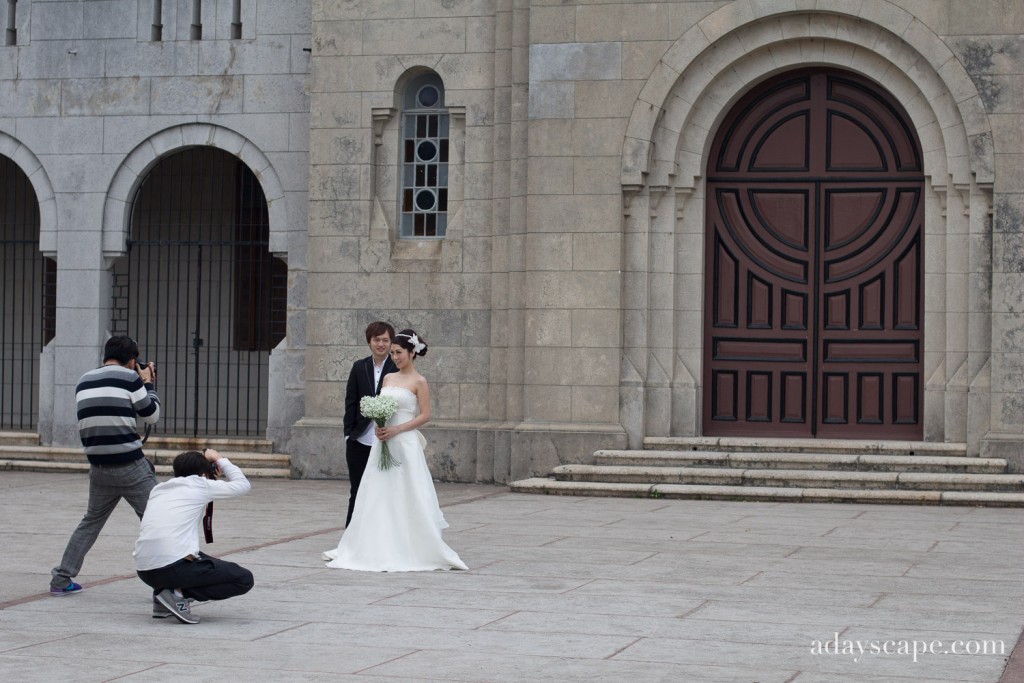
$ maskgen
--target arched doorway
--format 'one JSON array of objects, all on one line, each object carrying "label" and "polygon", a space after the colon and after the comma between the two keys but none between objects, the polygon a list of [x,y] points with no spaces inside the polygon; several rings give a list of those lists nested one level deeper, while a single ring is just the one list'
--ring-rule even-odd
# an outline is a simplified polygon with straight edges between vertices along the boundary
[{"label": "arched doorway", "polygon": [[712,145],[707,171],[702,429],[706,435],[922,439],[923,368],[923,180],[920,146],[903,107],[874,83],[852,73],[831,69],[810,69],[788,73],[766,81],[742,98],[725,118]]},{"label": "arched doorway", "polygon": [[112,330],[135,337],[147,358],[158,363],[158,386],[162,401],[162,418],[157,431],[170,436],[264,436],[267,427],[269,353],[284,338],[286,319],[287,266],[269,253],[268,205],[259,181],[245,163],[228,152],[207,146],[181,150],[160,160],[144,177],[132,203],[127,257],[115,264]]},{"label": "arched doorway", "polygon": [[0,429],[35,430],[38,424],[40,380],[40,355],[44,346],[54,337],[55,325],[56,262],[43,256],[39,249],[40,239],[40,209],[36,194],[29,179],[15,161],[0,154],[0,300]]}]

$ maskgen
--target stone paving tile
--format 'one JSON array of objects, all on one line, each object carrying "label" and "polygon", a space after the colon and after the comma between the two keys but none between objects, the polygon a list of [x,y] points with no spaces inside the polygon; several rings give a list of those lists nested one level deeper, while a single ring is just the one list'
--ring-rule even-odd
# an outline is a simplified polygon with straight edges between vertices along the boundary
[{"label": "stone paving tile", "polygon": [[384,575],[362,572],[349,572],[331,569],[326,569],[317,574],[309,577],[303,582],[312,585],[338,585],[342,586],[361,585],[374,585],[414,587],[443,587],[470,590],[496,590],[521,593],[560,593],[574,589],[589,583],[587,578],[566,578],[558,576],[514,575],[497,575],[485,573],[480,569],[474,569],[465,573],[454,572],[421,574],[399,573]]},{"label": "stone paving tile", "polygon": [[[327,569],[319,555],[340,538],[346,482],[256,480],[251,495],[218,506],[214,553],[252,568],[257,586],[248,596],[195,608],[204,621],[196,627],[150,618],[149,590],[132,574],[130,555],[139,523],[126,506],[118,507],[85,564],[85,593],[58,599],[45,595],[50,570],[84,509],[87,482],[84,476],[0,472],[0,545],[0,681],[225,681],[493,681],[596,682],[811,681],[879,683],[883,681],[997,680],[1006,657],[930,657],[916,664],[903,657],[881,657],[854,663],[848,656],[810,656],[810,642],[840,633],[845,638],[983,638],[1015,644],[1024,622],[1024,575],[1019,510],[581,498],[514,494],[495,486],[437,484],[448,523],[445,538],[470,565],[471,571],[381,574]],[[182,651],[197,653],[199,661],[182,660]]]},{"label": "stone paving tile", "polygon": [[[310,672],[283,670],[275,670],[270,678],[266,669],[226,667],[213,664],[204,665],[172,663],[152,667],[144,671],[119,678],[118,682],[125,681],[132,683],[179,683],[184,680],[193,683],[223,683],[227,680],[251,681],[259,683],[270,681],[285,683],[396,683],[394,678],[373,676],[362,673],[354,674],[341,674],[333,672]],[[409,677],[401,680],[411,683],[435,683],[439,679],[426,677]]]},{"label": "stone paving tile", "polygon": [[122,680],[130,680],[125,677],[137,672],[143,671],[153,665],[128,661],[76,660],[78,659],[46,658],[45,665],[41,666],[38,656],[27,654],[0,654],[0,669],[5,681],[21,683],[52,683],[56,681],[98,681],[115,679]]},{"label": "stone paving tile", "polygon": [[546,595],[525,595],[518,593],[479,590],[413,589],[380,600],[379,605],[406,605],[442,607],[456,604],[463,608],[484,609],[502,609],[510,612],[523,611],[535,611],[547,614],[570,614],[577,618],[585,615],[587,619],[595,615],[630,615],[642,613],[651,617],[679,617],[704,603],[703,599],[665,595],[664,586],[657,602],[646,600],[636,596],[588,594],[573,592],[556,596]]},{"label": "stone paving tile", "polygon": [[753,597],[766,606],[776,606],[783,607],[790,604],[817,605],[824,607],[839,605],[866,607],[876,603],[885,593],[853,590],[849,587],[843,590],[824,590],[780,587],[746,582],[741,585],[711,585],[693,582],[676,582],[669,584],[661,582],[627,582],[600,580],[593,580],[573,591],[579,594],[638,596],[661,599],[670,590],[675,597],[707,600],[751,602]]},{"label": "stone paving tile", "polygon": [[271,643],[297,643],[327,645],[344,642],[349,645],[360,645],[365,647],[404,648],[419,650],[448,651],[458,657],[465,652],[527,655],[539,653],[550,653],[556,646],[559,656],[600,660],[611,656],[635,640],[628,636],[605,636],[580,633],[562,633],[554,641],[549,633],[518,633],[512,638],[505,632],[494,630],[466,630],[440,627],[422,628],[381,623],[379,629],[367,629],[367,624],[335,623],[310,623],[269,636],[265,640]]},{"label": "stone paving tile", "polygon": [[852,669],[858,674],[881,676],[905,674],[910,666],[915,674],[928,679],[950,681],[973,681],[990,682],[997,679],[1002,667],[998,658],[933,656],[929,658],[920,657],[915,664],[910,655],[876,656],[865,654],[854,663],[854,656],[812,655],[810,644],[787,647],[763,644],[679,641],[672,639],[644,638],[614,656],[615,660],[657,661],[693,665],[732,662],[742,659],[757,661],[760,667],[770,670],[777,670],[788,666],[799,670],[831,674],[838,680]]},{"label": "stone paving tile", "polygon": [[572,575],[580,578],[661,581],[684,581],[689,577],[700,574],[702,578],[712,584],[733,584],[749,578],[758,573],[744,568],[729,568],[720,566],[724,563],[711,563],[694,561],[686,566],[660,566],[639,568],[635,566],[590,564],[578,565],[557,562],[539,563],[526,563],[511,561],[503,561],[473,570],[480,574],[505,574],[543,576],[559,576]]},{"label": "stone paving tile", "polygon": [[560,641],[551,640],[547,649],[548,655],[505,656],[492,654],[467,653],[458,657],[445,657],[444,653],[424,651],[372,668],[371,673],[389,676],[389,680],[407,681],[428,671],[439,681],[505,683],[579,683],[636,681],[642,683],[783,683],[793,678],[797,670],[765,671],[755,666],[744,666],[730,663],[719,666],[692,666],[662,662],[598,661],[578,659],[562,654]]},{"label": "stone paving tile", "polygon": [[[343,642],[322,645],[293,642],[278,642],[269,637],[249,642],[232,642],[228,648],[222,641],[212,641],[187,626],[149,619],[154,624],[147,624],[135,635],[126,637],[106,635],[88,634],[23,649],[17,654],[53,658],[67,658],[71,660],[127,660],[147,665],[159,664],[179,660],[186,644],[189,662],[216,664],[220,667],[274,669],[292,672],[319,672],[354,673],[408,654],[414,651],[407,648],[390,648],[358,646]],[[169,637],[169,628],[181,632]]]},{"label": "stone paving tile", "polygon": [[[102,634],[126,637],[136,635],[141,628],[187,628],[189,626],[151,618],[152,603],[141,599],[129,605],[112,608],[108,600],[90,604],[90,609],[56,613],[30,609],[23,606],[3,610],[0,614],[0,629],[6,630],[53,632],[65,637],[81,634]],[[302,626],[303,620],[270,622],[257,618],[251,619],[237,618],[238,614],[219,606],[205,605],[195,610],[203,619],[204,628],[208,629],[216,623],[217,638],[229,640],[250,640],[269,636],[285,628]],[[176,638],[184,636],[181,631],[164,632]]]},{"label": "stone paving tile", "polygon": [[1024,584],[1009,574],[1005,580],[976,578],[968,580],[952,578],[948,579],[930,577],[926,582],[918,577],[879,577],[846,573],[829,576],[779,572],[760,572],[748,580],[745,585],[758,585],[797,588],[805,587],[826,590],[848,590],[852,587],[888,593],[937,596],[1003,595],[1008,601],[1024,599]]},{"label": "stone paving tile", "polygon": [[[870,538],[843,538],[827,534],[808,534],[784,533],[781,529],[771,533],[740,532],[724,530],[707,532],[692,539],[700,542],[731,544],[748,544],[753,543],[780,546],[795,546],[849,548],[859,551],[875,550],[879,543],[878,537]],[[911,551],[926,552],[936,545],[936,540],[909,539],[892,544],[900,548]]]},{"label": "stone paving tile", "polygon": [[682,554],[691,555],[711,555],[716,557],[729,556],[734,562],[749,557],[786,557],[801,549],[799,545],[776,545],[756,543],[747,544],[733,543],[704,543],[690,539],[669,537],[665,539],[639,538],[633,536],[622,538],[585,538],[565,536],[546,544],[553,548],[628,549],[650,552],[652,539],[659,542],[658,553],[662,555]]},{"label": "stone paving tile", "polygon": [[[826,612],[815,606],[793,605],[786,609],[777,611],[775,618],[777,623],[817,624],[826,629],[852,625],[877,628],[881,630],[911,630],[924,627],[936,630],[952,631],[957,630],[997,633],[1020,629],[1021,619],[1018,615],[999,614],[955,613],[931,609],[903,610],[882,610],[871,608],[835,607]],[[763,613],[763,608],[759,603],[719,602],[710,601],[698,611],[690,614],[687,618],[740,621],[757,620]]]},{"label": "stone paving tile", "polygon": [[[850,567],[850,561],[806,560],[796,557],[773,557],[769,556],[750,561],[747,566],[763,571],[772,571],[821,574],[830,575]],[[736,565],[734,558],[722,556],[708,555],[657,553],[636,563],[635,567],[641,570],[677,566],[698,567],[704,570],[713,570],[718,567],[727,568]],[[884,562],[869,560],[862,560],[856,564],[865,573],[876,576],[902,576],[916,566],[911,562],[905,561]]]}]

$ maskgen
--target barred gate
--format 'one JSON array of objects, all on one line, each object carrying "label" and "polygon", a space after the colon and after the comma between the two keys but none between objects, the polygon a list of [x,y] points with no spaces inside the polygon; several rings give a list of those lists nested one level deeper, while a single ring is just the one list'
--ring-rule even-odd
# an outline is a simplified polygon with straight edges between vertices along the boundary
[{"label": "barred gate", "polygon": [[0,280],[2,287],[0,294],[0,429],[35,431],[38,421],[40,355],[45,344],[54,336],[56,263],[39,252],[40,218],[37,197],[26,175],[11,158],[0,156]]},{"label": "barred gate", "polygon": [[252,171],[232,154],[212,148],[189,148],[163,159],[147,174],[133,202],[127,257],[114,266],[112,329],[137,339],[145,360],[156,362],[163,415],[156,432],[176,436],[264,436],[267,424],[269,353],[284,338],[286,318],[287,267],[269,253],[268,209],[263,191]]}]

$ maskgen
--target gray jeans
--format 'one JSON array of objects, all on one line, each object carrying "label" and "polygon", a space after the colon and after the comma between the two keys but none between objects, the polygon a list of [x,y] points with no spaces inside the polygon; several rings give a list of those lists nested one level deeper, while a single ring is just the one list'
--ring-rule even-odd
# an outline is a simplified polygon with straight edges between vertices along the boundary
[{"label": "gray jeans", "polygon": [[64,552],[60,565],[52,569],[51,588],[65,588],[81,569],[86,555],[93,545],[111,513],[123,497],[141,519],[145,510],[151,490],[157,483],[153,467],[147,459],[141,458],[124,465],[91,465],[89,475],[90,484],[87,512],[73,533]]}]

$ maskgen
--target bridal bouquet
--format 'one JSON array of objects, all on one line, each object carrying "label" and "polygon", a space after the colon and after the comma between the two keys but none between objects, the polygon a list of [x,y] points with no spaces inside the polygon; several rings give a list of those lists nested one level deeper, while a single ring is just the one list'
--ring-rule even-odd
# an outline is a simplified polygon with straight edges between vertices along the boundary
[{"label": "bridal bouquet", "polygon": [[[378,427],[383,427],[388,420],[398,411],[398,404],[396,399],[390,396],[382,395],[376,396],[363,396],[360,401],[360,411],[363,416],[372,419]],[[390,452],[387,441],[381,441],[381,453],[379,463],[379,469],[383,471],[402,464]]]}]

